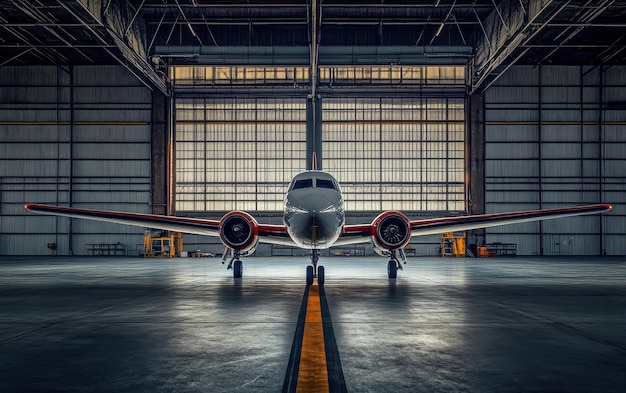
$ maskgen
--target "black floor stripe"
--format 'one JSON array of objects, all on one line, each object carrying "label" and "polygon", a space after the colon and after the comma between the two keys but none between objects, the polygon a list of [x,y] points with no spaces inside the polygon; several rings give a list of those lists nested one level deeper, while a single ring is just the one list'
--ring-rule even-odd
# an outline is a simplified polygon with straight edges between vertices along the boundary
[{"label": "black floor stripe", "polygon": [[309,291],[309,286],[307,285],[305,289],[293,341],[288,365],[283,386],[282,393],[295,393],[297,385],[299,368],[304,330]]},{"label": "black floor stripe", "polygon": [[330,393],[342,393],[347,392],[347,389],[343,372],[341,365],[338,348],[333,330],[331,318],[325,294],[324,286],[319,286],[320,301],[324,334],[324,342],[326,353],[326,358],[329,383],[329,389]]}]

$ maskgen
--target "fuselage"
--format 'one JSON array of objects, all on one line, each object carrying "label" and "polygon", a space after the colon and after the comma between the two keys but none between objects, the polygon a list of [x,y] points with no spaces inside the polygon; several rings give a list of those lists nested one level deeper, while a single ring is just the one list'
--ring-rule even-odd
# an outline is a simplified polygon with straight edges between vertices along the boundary
[{"label": "fuselage", "polygon": [[342,229],[345,222],[345,218],[342,194],[338,183],[334,177],[328,173],[314,170],[300,173],[293,178],[286,193],[283,219],[289,235],[300,248],[323,249],[331,247],[337,240],[341,234]]}]

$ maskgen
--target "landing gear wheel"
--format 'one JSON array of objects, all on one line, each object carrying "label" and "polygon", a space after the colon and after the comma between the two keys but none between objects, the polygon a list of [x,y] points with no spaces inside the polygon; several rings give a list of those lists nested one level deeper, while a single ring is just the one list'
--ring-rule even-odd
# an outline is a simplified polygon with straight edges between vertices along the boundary
[{"label": "landing gear wheel", "polygon": [[243,265],[241,260],[235,260],[233,264],[233,277],[236,278],[242,278],[243,269]]},{"label": "landing gear wheel", "polygon": [[387,268],[388,274],[388,278],[391,279],[396,279],[397,277],[398,264],[396,260],[389,260]]},{"label": "landing gear wheel", "polygon": [[306,271],[306,284],[308,285],[312,285],[314,280],[314,271],[313,266],[307,266]]},{"label": "landing gear wheel", "polygon": [[319,285],[323,285],[325,280],[325,275],[324,266],[318,266],[317,279]]}]

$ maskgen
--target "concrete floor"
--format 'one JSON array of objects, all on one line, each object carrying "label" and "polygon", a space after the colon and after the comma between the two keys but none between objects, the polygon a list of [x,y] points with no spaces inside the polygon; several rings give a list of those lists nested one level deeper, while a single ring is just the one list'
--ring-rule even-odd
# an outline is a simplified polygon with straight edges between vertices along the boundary
[{"label": "concrete floor", "polygon": [[[305,287],[304,280],[307,257],[245,258],[243,280],[234,280],[217,258],[154,259],[94,257],[54,258],[0,257],[0,392],[28,391],[237,392],[278,392],[282,390]],[[326,277],[325,292],[348,392],[499,392],[504,391],[587,392],[626,392],[626,258],[528,258],[460,259],[412,258],[395,282],[387,279],[385,258],[324,258]]]}]

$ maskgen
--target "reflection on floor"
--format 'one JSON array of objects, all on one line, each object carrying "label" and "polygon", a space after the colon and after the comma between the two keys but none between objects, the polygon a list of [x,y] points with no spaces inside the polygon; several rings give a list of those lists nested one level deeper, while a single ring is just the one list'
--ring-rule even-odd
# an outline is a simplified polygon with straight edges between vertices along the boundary
[{"label": "reflection on floor", "polygon": [[[217,258],[183,258],[164,260],[117,257],[30,258],[26,257],[0,257],[0,376],[0,391],[93,391],[282,392],[303,299],[306,257],[245,258],[244,279],[234,280]],[[347,392],[550,391],[626,391],[626,261],[622,258],[579,257],[575,258],[517,258],[470,259],[412,258],[395,281],[387,280],[385,258],[326,258],[325,296]]]}]

